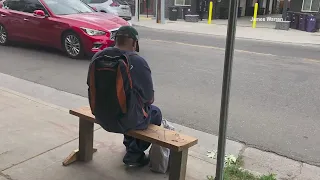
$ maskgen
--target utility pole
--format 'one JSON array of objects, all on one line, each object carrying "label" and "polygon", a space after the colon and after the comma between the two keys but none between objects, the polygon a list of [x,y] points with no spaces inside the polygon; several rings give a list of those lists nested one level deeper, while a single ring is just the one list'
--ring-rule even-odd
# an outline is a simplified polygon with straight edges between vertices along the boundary
[{"label": "utility pole", "polygon": [[156,18],[156,22],[158,23],[165,24],[165,0],[157,0],[156,13],[157,14]]},{"label": "utility pole", "polygon": [[161,0],[161,24],[165,24],[165,0]]}]

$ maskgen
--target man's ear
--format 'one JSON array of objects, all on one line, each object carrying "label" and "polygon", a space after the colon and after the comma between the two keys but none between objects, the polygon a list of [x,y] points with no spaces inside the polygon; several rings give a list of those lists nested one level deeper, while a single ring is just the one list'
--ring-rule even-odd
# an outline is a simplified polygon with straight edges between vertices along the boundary
[{"label": "man's ear", "polygon": [[135,51],[138,52],[139,52],[139,43],[140,42],[136,41],[136,47]]}]

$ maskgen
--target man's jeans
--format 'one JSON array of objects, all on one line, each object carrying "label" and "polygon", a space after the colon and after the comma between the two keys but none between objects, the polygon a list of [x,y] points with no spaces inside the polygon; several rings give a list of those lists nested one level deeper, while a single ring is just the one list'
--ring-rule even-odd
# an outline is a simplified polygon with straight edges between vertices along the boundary
[{"label": "man's jeans", "polygon": [[[123,162],[126,163],[136,163],[141,157],[145,155],[144,151],[148,149],[151,144],[151,143],[146,142],[138,139],[136,139],[130,136],[124,135],[124,139],[123,144],[126,146],[126,150],[127,152],[123,159]],[[160,126],[162,122],[162,114],[159,108],[155,106],[151,105],[150,114],[149,112],[150,124],[154,124]],[[139,129],[145,129],[148,127],[149,121],[149,120],[146,120],[145,124],[141,125],[143,126],[142,128],[140,124],[139,126]]]}]

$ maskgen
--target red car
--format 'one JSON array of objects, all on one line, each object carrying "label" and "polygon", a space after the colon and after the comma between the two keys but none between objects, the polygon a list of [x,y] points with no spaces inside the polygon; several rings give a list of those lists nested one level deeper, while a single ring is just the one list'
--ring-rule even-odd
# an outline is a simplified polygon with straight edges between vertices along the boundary
[{"label": "red car", "polygon": [[1,2],[0,0],[0,45],[4,45],[8,43],[8,41],[20,41],[29,42],[41,45],[48,46],[60,49],[66,52],[67,55],[72,58],[80,58],[85,55],[91,55],[101,50],[114,44],[114,34],[118,28],[124,25],[130,25],[130,23],[119,17],[106,13],[97,12],[92,8],[84,3],[80,0],[5,0]]}]

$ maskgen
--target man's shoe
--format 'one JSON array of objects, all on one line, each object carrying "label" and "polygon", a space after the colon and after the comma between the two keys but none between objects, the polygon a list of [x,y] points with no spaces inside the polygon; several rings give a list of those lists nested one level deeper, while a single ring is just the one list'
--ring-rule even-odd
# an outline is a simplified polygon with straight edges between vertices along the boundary
[{"label": "man's shoe", "polygon": [[128,162],[124,164],[128,167],[143,167],[149,164],[150,160],[151,159],[147,156],[146,155],[142,156],[137,162]]}]

